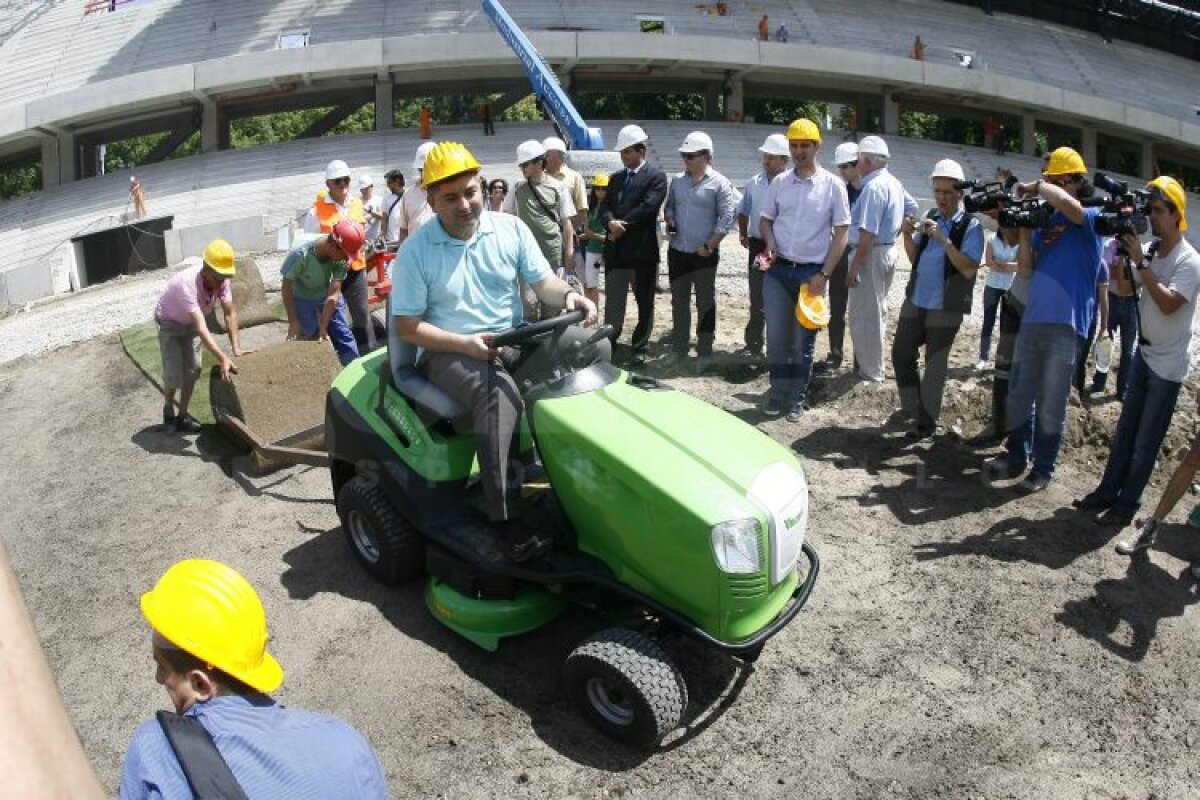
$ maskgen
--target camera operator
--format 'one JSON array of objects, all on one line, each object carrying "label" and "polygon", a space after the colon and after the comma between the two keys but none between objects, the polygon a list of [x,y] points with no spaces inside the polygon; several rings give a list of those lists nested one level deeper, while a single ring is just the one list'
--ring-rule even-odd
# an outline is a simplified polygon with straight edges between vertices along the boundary
[{"label": "camera operator", "polygon": [[1026,493],[1041,492],[1051,481],[1066,425],[1066,412],[1080,340],[1086,336],[1096,300],[1102,241],[1096,230],[1097,208],[1084,208],[1078,199],[1092,193],[1083,159],[1073,148],[1062,147],[1052,152],[1041,180],[1018,185],[1018,195],[1039,198],[1053,209],[1046,227],[1034,231],[1022,226],[1018,248],[1018,274],[1032,274],[1029,299],[1017,339],[1008,400],[1008,420],[1012,428],[1006,443],[1007,454],[984,461],[983,474],[990,479],[1009,478],[1024,473],[1032,456],[1033,468],[1017,488]]},{"label": "camera operator", "polygon": [[[1128,526],[1139,508],[1141,495],[1150,477],[1173,414],[1180,389],[1190,365],[1191,328],[1200,273],[1200,257],[1182,235],[1186,228],[1186,197],[1180,184],[1173,178],[1159,177],[1149,183],[1148,214],[1153,235],[1157,238],[1148,257],[1143,257],[1136,233],[1123,233],[1119,238],[1123,249],[1135,259],[1133,277],[1140,290],[1138,305],[1141,339],[1133,358],[1124,403],[1104,475],[1098,488],[1073,504],[1081,510],[1104,509],[1096,519],[1100,524]],[[1139,550],[1153,542],[1153,528],[1145,545],[1131,547]]]}]

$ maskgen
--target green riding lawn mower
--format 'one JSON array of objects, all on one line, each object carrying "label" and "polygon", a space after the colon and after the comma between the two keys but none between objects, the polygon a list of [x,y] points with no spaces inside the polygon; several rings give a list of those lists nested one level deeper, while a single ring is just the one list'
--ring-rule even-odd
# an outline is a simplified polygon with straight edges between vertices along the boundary
[{"label": "green riding lawn mower", "polygon": [[563,341],[562,331],[583,319],[580,311],[505,331],[495,344],[538,352],[538,370],[518,373],[524,408],[522,444],[539,455],[549,483],[527,486],[525,521],[554,542],[549,552],[519,564],[506,558],[500,541],[473,508],[480,492],[469,412],[428,382],[415,365],[416,351],[389,329],[389,345],[348,365],[327,394],[325,434],[338,513],[353,553],[372,576],[391,585],[426,575],[425,603],[438,621],[487,650],[495,650],[503,638],[531,631],[553,620],[570,602],[598,612],[610,625],[576,646],[562,667],[565,689],[573,703],[608,736],[628,744],[652,747],[679,725],[689,701],[685,679],[660,643],[682,635],[751,663],[767,641],[793,620],[809,598],[819,570],[818,554],[805,539],[809,498],[804,470],[792,452],[734,416],[652,378],[627,372],[596,358],[595,346],[609,331],[602,329],[584,343]]}]

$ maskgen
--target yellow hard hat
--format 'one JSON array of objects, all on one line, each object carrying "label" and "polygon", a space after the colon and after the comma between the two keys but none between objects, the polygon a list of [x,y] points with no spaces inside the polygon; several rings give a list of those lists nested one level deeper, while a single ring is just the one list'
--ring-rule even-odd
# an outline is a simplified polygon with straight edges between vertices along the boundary
[{"label": "yellow hard hat", "polygon": [[1179,231],[1187,231],[1186,204],[1186,195],[1180,183],[1174,178],[1167,176],[1160,176],[1150,181],[1148,185],[1159,191],[1173,205],[1180,215]]},{"label": "yellow hard hat", "polygon": [[810,120],[805,118],[801,118],[792,122],[788,127],[786,136],[789,141],[804,140],[808,140],[821,143],[821,135],[818,126]]},{"label": "yellow hard hat", "polygon": [[423,186],[429,187],[435,184],[466,173],[479,171],[482,167],[470,151],[463,144],[456,142],[439,142],[427,155],[423,170]]},{"label": "yellow hard hat", "polygon": [[593,180],[593,188],[607,188],[609,185],[609,175],[601,173],[595,176]]},{"label": "yellow hard hat", "polygon": [[827,299],[824,294],[816,295],[810,294],[808,283],[801,285],[795,310],[795,315],[798,322],[804,327],[811,330],[819,330],[824,328],[829,324],[831,317],[830,307]]},{"label": "yellow hard hat", "polygon": [[1047,177],[1078,174],[1087,174],[1087,169],[1083,160],[1079,153],[1072,148],[1064,146],[1058,148],[1051,152],[1048,163],[1042,174]]},{"label": "yellow hard hat", "polygon": [[140,603],[142,613],[156,632],[175,646],[261,692],[271,692],[282,683],[282,668],[266,649],[268,634],[264,610],[258,595],[246,579],[227,565],[212,560],[191,559],[179,562],[166,571],[150,591],[143,594]]},{"label": "yellow hard hat", "polygon": [[204,262],[217,273],[226,277],[234,277],[236,270],[234,249],[228,242],[222,239],[215,239],[206,246],[203,255]]}]

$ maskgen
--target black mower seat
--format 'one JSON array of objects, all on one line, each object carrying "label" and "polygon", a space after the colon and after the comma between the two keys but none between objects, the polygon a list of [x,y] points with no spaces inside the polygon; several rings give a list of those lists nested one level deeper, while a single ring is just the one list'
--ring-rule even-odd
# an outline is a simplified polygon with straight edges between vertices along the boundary
[{"label": "black mower seat", "polygon": [[469,414],[470,410],[459,403],[429,381],[416,365],[418,348],[402,339],[394,325],[388,325],[388,355],[393,386],[408,400],[426,425],[433,425],[443,420],[452,423],[457,419]]}]

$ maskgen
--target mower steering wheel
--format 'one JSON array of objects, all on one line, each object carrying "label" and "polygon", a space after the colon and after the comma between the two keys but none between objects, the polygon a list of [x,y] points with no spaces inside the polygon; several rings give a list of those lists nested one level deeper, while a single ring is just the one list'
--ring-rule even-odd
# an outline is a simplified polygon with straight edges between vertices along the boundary
[{"label": "mower steering wheel", "polygon": [[493,340],[493,347],[500,347],[517,345],[548,333],[563,330],[572,325],[582,322],[586,319],[586,311],[576,310],[549,319],[510,329],[497,334]]}]

